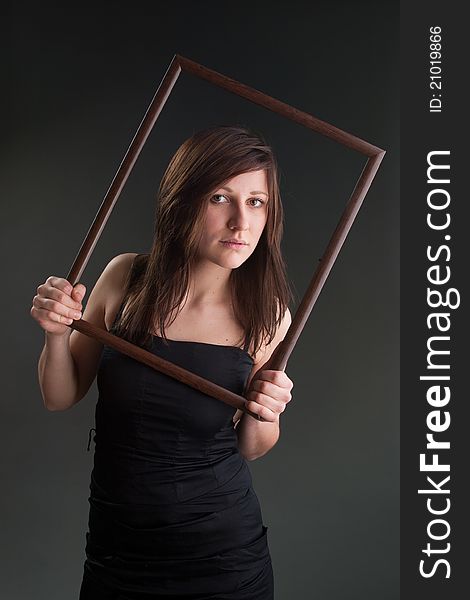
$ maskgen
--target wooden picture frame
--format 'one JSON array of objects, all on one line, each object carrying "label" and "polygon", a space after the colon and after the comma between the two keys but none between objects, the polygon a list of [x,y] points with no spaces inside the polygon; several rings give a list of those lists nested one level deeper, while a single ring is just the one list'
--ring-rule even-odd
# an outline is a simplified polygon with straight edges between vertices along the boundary
[{"label": "wooden picture frame", "polygon": [[[67,280],[73,285],[79,281],[118,198],[149,135],[181,72],[185,71],[289,119],[363,154],[367,160],[338,223],[321,258],[284,339],[275,349],[270,359],[261,367],[265,369],[284,370],[288,360],[339,253],[384,156],[385,151],[332,125],[248,86],[182,56],[175,54],[117,171],[67,276]],[[246,399],[193,373],[159,357],[154,354],[80,318],[69,326],[153,368],[220,400],[257,418],[259,417],[245,407]]]}]

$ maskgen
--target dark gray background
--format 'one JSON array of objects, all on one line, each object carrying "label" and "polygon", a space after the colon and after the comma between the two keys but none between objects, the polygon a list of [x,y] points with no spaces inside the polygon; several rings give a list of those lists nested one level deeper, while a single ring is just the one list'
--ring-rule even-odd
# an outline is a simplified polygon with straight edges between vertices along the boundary
[{"label": "dark gray background", "polygon": [[[51,274],[65,277],[112,178],[174,53],[179,53],[297,107],[387,150],[387,155],[286,369],[294,383],[293,400],[281,418],[281,439],[265,457],[249,463],[262,509],[274,566],[276,599],[307,598],[338,600],[399,598],[399,374],[398,35],[398,2],[357,2],[155,3],[83,5],[17,4],[10,11],[8,114],[2,162],[2,247],[4,263],[1,431],[2,449],[2,495],[1,596],[10,599],[76,599],[82,575],[92,452],[86,452],[89,428],[93,426],[97,392],[95,384],[81,403],[68,412],[51,413],[44,409],[37,380],[37,362],[45,336],[28,314],[38,285]],[[155,191],[164,168],[179,144],[196,130],[212,124],[243,123],[263,132],[278,156],[286,218],[284,249],[298,304],[365,162],[361,155],[184,73],[177,83],[113,213],[82,278],[88,294],[107,260],[121,252],[146,252],[151,244]]]}]

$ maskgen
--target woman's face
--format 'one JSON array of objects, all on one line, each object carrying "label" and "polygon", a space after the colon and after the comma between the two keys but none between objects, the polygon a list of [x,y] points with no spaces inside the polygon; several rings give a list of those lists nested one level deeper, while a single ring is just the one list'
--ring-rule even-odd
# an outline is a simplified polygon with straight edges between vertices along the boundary
[{"label": "woman's face", "polygon": [[[206,211],[205,226],[198,249],[198,261],[209,261],[227,269],[235,269],[245,262],[254,251],[266,224],[267,218],[268,186],[265,170],[252,171],[254,172],[243,173],[231,179],[218,188],[206,201]],[[240,243],[230,243],[230,240],[235,240]]]}]

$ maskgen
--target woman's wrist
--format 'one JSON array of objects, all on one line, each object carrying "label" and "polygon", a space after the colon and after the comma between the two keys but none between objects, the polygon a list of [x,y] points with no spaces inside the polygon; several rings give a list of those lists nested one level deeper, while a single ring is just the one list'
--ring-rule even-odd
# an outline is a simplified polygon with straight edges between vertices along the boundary
[{"label": "woman's wrist", "polygon": [[64,333],[58,334],[53,333],[45,331],[45,340],[46,344],[51,345],[58,345],[68,343],[72,330],[73,329],[68,327]]}]

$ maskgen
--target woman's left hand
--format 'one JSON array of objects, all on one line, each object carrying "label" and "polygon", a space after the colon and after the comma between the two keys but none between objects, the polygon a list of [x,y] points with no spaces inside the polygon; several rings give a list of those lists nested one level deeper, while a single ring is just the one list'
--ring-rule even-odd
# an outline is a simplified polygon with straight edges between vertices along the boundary
[{"label": "woman's left hand", "polygon": [[285,409],[287,404],[292,398],[291,391],[293,387],[293,382],[284,371],[272,370],[260,370],[255,374],[253,379],[250,384],[249,389],[246,395],[247,401],[246,408],[262,417],[265,421],[275,422],[279,422],[279,416]]}]

